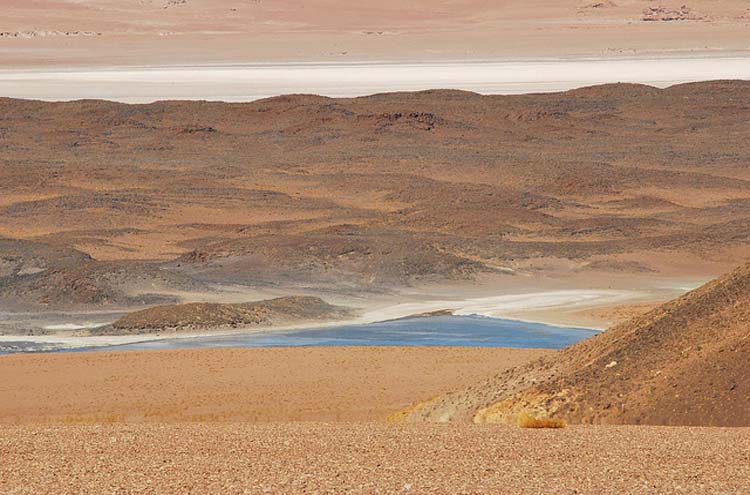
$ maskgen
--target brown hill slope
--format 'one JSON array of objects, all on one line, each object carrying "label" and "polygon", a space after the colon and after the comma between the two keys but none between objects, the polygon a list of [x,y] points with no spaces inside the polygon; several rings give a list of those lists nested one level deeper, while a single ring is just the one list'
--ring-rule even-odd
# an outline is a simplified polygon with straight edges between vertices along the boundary
[{"label": "brown hill slope", "polygon": [[167,270],[152,264],[133,261],[98,261],[73,247],[23,240],[0,238],[0,299],[8,305],[22,305],[26,307],[66,307],[80,305],[111,305],[128,306],[169,302],[175,298],[167,294],[176,291],[205,290],[204,285],[183,274]]},{"label": "brown hill slope", "polygon": [[[290,289],[377,291],[434,281],[467,279],[501,268],[536,275],[560,268],[562,278],[581,269],[675,276],[713,276],[750,257],[750,137],[750,81],[717,81],[664,88],[625,84],[605,85],[561,93],[508,96],[486,96],[465,92],[440,90],[339,99],[296,94],[241,104],[169,101],[137,106],[99,101],[51,103],[0,98],[0,235],[52,247],[63,258],[71,249],[107,264],[78,274],[75,264],[65,264],[65,273],[40,271],[31,278],[8,265],[0,301],[29,298],[99,304],[126,304],[143,292],[130,290],[131,283],[105,283],[101,272],[128,271],[129,263],[138,263],[141,271],[164,269],[200,282],[274,286]],[[0,242],[0,259],[15,257],[13,249]],[[88,287],[91,295],[66,292],[68,287]],[[154,285],[160,286],[168,273],[158,272]],[[190,286],[189,282],[174,281],[170,286]]]},{"label": "brown hill slope", "polygon": [[119,319],[110,326],[96,329],[94,333],[119,334],[142,333],[166,331],[207,330],[219,328],[299,323],[304,322],[340,319],[352,315],[351,311],[343,307],[330,305],[318,297],[289,296],[268,300],[234,304],[196,303],[158,306],[128,314]]},{"label": "brown hill slope", "polygon": [[648,313],[568,348],[558,354],[494,377],[482,384],[438,399],[417,409],[411,416],[412,420],[473,420],[477,422],[511,422],[521,410],[583,423],[625,423],[644,424],[750,426],[750,263],[736,270]]}]

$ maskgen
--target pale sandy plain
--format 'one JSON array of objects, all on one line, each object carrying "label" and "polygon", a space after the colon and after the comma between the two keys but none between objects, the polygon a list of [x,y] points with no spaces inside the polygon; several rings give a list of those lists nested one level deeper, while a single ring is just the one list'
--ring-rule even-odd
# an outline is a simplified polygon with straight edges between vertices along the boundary
[{"label": "pale sandy plain", "polygon": [[[672,1],[627,0],[598,2],[585,0],[488,2],[477,0],[447,1],[381,2],[375,7],[362,2],[302,1],[181,0],[99,1],[85,0],[49,2],[12,0],[4,3],[0,35],[0,96],[52,100],[99,98],[133,103],[170,99],[246,101],[282,94],[312,93],[330,96],[356,96],[388,91],[452,88],[485,93],[516,93],[554,91],[607,82],[637,82],[663,87],[679,83],[711,79],[750,79],[750,9],[744,0],[695,0],[689,3]],[[662,7],[667,14],[676,12],[679,20],[649,20],[644,10]]]},{"label": "pale sandy plain", "polygon": [[0,356],[0,423],[78,423],[218,421],[370,421],[385,422],[389,414],[415,403],[475,382],[485,377],[553,351],[522,349],[422,348],[348,348],[315,347],[307,348],[209,349],[157,351],[94,352],[65,354],[21,354]]},{"label": "pale sandy plain", "polygon": [[350,97],[395,91],[416,91],[431,88],[457,89],[486,94],[513,94],[561,91],[584,86],[614,82],[641,83],[663,88],[672,85],[709,79],[750,79],[750,55],[703,54],[696,56],[665,56],[633,58],[549,59],[425,62],[372,62],[243,64],[239,65],[171,66],[45,69],[0,69],[0,95],[9,97],[53,101],[97,98],[128,103],[147,103],[163,100],[205,100],[234,102],[251,101],[283,94],[315,94],[332,97]]},{"label": "pale sandy plain", "polygon": [[[5,0],[0,28],[0,65],[4,67],[82,67],[229,64],[255,62],[397,60],[451,60],[556,57],[598,57],[701,52],[742,51],[750,50],[750,8],[745,0],[602,0],[511,0],[500,2],[477,0],[419,0],[408,2],[386,0],[373,4],[361,2],[282,0],[125,0]],[[663,8],[678,21],[647,20],[644,9]]]}]

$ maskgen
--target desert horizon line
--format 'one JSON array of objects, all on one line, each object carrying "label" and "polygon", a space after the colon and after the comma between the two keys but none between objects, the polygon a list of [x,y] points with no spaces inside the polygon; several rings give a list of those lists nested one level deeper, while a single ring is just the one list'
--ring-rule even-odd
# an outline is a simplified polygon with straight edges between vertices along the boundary
[{"label": "desert horizon line", "polygon": [[710,80],[750,80],[750,57],[723,56],[719,57],[692,57],[580,59],[479,60],[402,62],[318,62],[306,64],[290,63],[272,64],[96,67],[60,70],[56,68],[38,69],[0,69],[0,94],[6,97],[50,101],[69,101],[81,99],[99,99],[129,103],[145,103],[162,100],[254,101],[279,95],[296,94],[315,94],[328,97],[354,97],[393,92],[419,91],[434,88],[503,95],[549,93],[602,84],[643,84],[663,88],[686,83]]},{"label": "desert horizon line", "polygon": [[317,98],[333,100],[358,99],[364,99],[386,95],[407,94],[424,94],[445,92],[460,93],[472,96],[483,97],[501,97],[528,96],[563,93],[580,90],[616,86],[631,86],[640,87],[663,91],[689,85],[719,83],[750,83],[750,78],[742,79],[710,79],[680,82],[664,86],[646,83],[616,81],[582,85],[566,89],[543,90],[518,93],[484,93],[465,89],[446,87],[427,87],[423,89],[394,90],[347,96],[333,96],[317,93],[307,93],[303,92],[274,94],[246,100],[190,99],[161,99],[150,101],[131,101],[106,98],[88,98],[52,100],[46,99],[6,96],[0,95],[0,99],[15,101],[48,103],[52,104],[59,103],[93,102],[112,103],[131,106],[148,105],[163,103],[203,103],[232,105],[237,104],[247,104],[282,98]]}]

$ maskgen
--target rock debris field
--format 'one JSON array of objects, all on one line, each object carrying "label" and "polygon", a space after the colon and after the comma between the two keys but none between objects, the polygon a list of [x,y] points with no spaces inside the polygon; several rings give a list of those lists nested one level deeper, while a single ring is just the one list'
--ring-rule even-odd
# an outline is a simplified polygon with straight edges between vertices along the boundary
[{"label": "rock debris field", "polygon": [[355,423],[281,423],[257,424],[227,424],[11,426],[0,432],[0,492],[8,494],[40,493],[512,493],[516,494],[563,493],[687,493],[704,494],[741,493],[750,484],[750,429],[619,426],[577,426],[559,430],[524,430],[510,427],[436,424],[398,425]]}]

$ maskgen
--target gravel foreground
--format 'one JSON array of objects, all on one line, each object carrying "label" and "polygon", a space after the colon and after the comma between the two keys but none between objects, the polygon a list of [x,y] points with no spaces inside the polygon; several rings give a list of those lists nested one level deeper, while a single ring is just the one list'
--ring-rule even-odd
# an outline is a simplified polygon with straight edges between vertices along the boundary
[{"label": "gravel foreground", "polygon": [[493,426],[430,424],[414,425],[302,423],[251,424],[230,423],[222,424],[124,424],[89,426],[6,426],[0,434],[0,494],[83,493],[417,493],[591,493],[657,493],[740,494],[750,486],[750,429],[576,426],[561,430],[526,430]]}]

